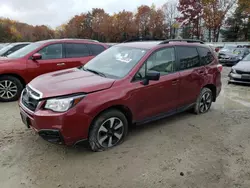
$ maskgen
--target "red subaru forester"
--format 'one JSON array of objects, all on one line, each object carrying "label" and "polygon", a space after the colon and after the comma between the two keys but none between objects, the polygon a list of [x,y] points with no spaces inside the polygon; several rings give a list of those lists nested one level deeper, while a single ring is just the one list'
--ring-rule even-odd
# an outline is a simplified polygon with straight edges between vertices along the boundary
[{"label": "red subaru forester", "polygon": [[19,50],[18,50],[11,54],[6,57],[0,57],[0,102],[7,102],[14,101],[18,100],[20,96],[22,91],[26,84],[36,77],[45,73],[66,69],[77,67],[86,63],[91,59],[100,53],[108,48],[108,45],[95,41],[87,39],[50,39],[52,40],[39,41],[28,45]]},{"label": "red subaru forester", "polygon": [[23,92],[19,103],[20,107],[22,120],[28,128],[33,128],[41,137],[50,142],[69,145],[73,145],[85,140],[88,140],[90,146],[93,151],[101,151],[117,145],[123,141],[128,131],[128,126],[131,125],[144,123],[172,115],[192,108],[196,114],[207,112],[215,101],[221,90],[221,76],[222,66],[219,64],[216,56],[210,47],[199,41],[191,40],[168,40],[166,41],[128,42],[116,45],[103,52],[81,67],[59,71],[42,75],[36,78],[27,85]]}]

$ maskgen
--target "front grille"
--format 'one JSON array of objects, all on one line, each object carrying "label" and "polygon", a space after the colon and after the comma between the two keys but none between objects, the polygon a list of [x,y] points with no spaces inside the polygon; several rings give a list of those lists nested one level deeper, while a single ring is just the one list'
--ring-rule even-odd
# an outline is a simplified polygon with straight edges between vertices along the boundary
[{"label": "front grille", "polygon": [[28,86],[27,85],[27,89],[31,94],[32,95],[39,98],[40,96],[40,94],[33,90]]},{"label": "front grille", "polygon": [[35,111],[39,102],[39,99],[36,98],[40,97],[40,94],[39,94],[33,90],[29,87],[26,87],[23,92],[22,95],[21,101],[23,105],[27,108],[32,111]]},{"label": "front grille", "polygon": [[238,81],[245,82],[249,82],[250,84],[250,79],[245,79],[233,78],[233,80]]},{"label": "front grille", "polygon": [[219,59],[228,60],[231,58],[226,55],[221,53],[221,54],[218,55],[218,57]]},{"label": "front grille", "polygon": [[236,70],[236,73],[239,74],[249,74],[250,76],[250,72],[244,71]]}]

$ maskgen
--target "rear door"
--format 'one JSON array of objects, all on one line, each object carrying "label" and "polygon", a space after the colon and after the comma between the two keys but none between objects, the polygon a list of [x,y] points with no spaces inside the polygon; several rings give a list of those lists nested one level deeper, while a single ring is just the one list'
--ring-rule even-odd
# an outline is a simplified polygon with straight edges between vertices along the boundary
[{"label": "rear door", "polygon": [[65,46],[65,53],[67,68],[71,68],[80,66],[85,64],[94,57],[89,49],[86,44],[82,43],[66,43]]},{"label": "rear door", "polygon": [[30,80],[42,74],[59,70],[66,69],[66,62],[64,57],[64,53],[63,46],[61,43],[56,43],[58,44],[50,44],[44,47],[37,52],[35,53],[38,53],[42,55],[42,59],[38,60],[33,60],[32,61],[31,56],[28,60],[27,66],[28,70],[27,72],[29,73],[26,75],[30,77],[29,81]]},{"label": "rear door", "polygon": [[176,48],[177,52],[177,56],[179,61],[178,69],[180,72],[180,92],[179,107],[184,107],[192,104],[195,103],[200,93],[200,91],[205,81],[206,76],[206,72],[205,67],[201,64],[199,55],[196,47],[186,46],[177,46]]}]

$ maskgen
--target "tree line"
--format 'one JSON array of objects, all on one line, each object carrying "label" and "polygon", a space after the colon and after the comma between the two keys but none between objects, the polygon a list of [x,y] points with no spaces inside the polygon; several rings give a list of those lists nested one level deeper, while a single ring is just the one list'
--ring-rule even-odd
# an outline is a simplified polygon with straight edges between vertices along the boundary
[{"label": "tree line", "polygon": [[[61,25],[53,29],[46,25],[34,26],[23,23],[6,18],[0,18],[0,42],[32,41],[36,41],[55,38],[88,38],[104,42],[121,42],[136,37],[148,37],[161,39],[181,37],[184,38],[194,38],[206,41],[218,41],[220,31],[226,40],[237,41],[250,39],[250,0],[179,0],[175,2],[170,0],[161,7],[157,7],[153,4],[150,6],[142,5],[134,12],[123,10],[117,13],[110,15],[104,9],[94,8],[90,11],[75,16],[66,23]],[[231,10],[235,10],[233,14],[230,13]]]}]

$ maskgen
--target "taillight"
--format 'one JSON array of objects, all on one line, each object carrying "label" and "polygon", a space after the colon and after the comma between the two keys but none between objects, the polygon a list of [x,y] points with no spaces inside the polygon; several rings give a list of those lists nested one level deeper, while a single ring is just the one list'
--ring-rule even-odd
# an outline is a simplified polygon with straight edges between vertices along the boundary
[{"label": "taillight", "polygon": [[223,68],[224,67],[220,64],[218,64],[217,67],[218,71],[221,72],[222,72]]}]

